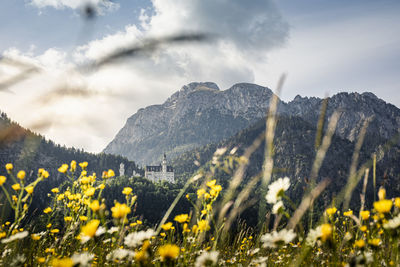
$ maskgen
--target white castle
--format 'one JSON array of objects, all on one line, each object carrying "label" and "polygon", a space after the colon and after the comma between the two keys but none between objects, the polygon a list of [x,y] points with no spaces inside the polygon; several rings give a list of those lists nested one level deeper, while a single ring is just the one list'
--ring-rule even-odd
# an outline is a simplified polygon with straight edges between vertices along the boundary
[{"label": "white castle", "polygon": [[175,182],[174,177],[174,171],[172,166],[167,166],[166,154],[164,152],[164,155],[162,163],[158,166],[146,166],[145,171],[145,178],[146,178],[154,182],[163,181],[167,181],[173,183]]}]

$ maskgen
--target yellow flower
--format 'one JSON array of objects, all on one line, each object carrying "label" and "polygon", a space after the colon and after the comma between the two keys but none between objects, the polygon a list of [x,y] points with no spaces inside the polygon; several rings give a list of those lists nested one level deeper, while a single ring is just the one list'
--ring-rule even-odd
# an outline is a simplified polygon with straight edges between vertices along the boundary
[{"label": "yellow flower", "polygon": [[58,188],[55,188],[51,189],[51,192],[55,193],[55,194],[59,193],[59,189]]},{"label": "yellow flower", "polygon": [[79,166],[83,169],[86,169],[88,165],[88,162],[82,162],[80,164],[79,162]]},{"label": "yellow flower", "polygon": [[198,227],[195,223],[195,225],[193,225],[192,230],[193,233],[197,233],[198,229]]},{"label": "yellow flower", "polygon": [[49,172],[45,170],[44,170],[41,175],[42,177],[47,178],[49,177]]},{"label": "yellow flower", "polygon": [[206,231],[210,229],[210,227],[208,223],[208,221],[204,220],[200,220],[198,223],[197,229],[201,232]]},{"label": "yellow flower", "polygon": [[321,240],[325,242],[327,240],[331,238],[332,233],[333,229],[331,225],[329,224],[322,224],[321,227]]},{"label": "yellow flower", "polygon": [[4,176],[0,176],[0,186],[2,186],[6,181],[6,177]]},{"label": "yellow flower", "polygon": [[330,216],[335,214],[337,210],[335,207],[330,208],[326,209],[326,214]]},{"label": "yellow flower", "polygon": [[67,222],[72,221],[72,217],[71,216],[67,216],[63,218],[65,219],[64,220]]},{"label": "yellow flower", "polygon": [[4,232],[0,232],[0,239],[1,239],[7,236],[8,235]]},{"label": "yellow flower", "polygon": [[37,240],[35,241],[40,240],[41,237],[39,235],[35,234],[31,234],[31,239],[33,240]]},{"label": "yellow flower", "polygon": [[87,219],[87,216],[79,216],[79,219],[82,221],[87,221],[88,217]]},{"label": "yellow flower", "polygon": [[378,201],[377,201],[373,203],[374,207],[375,210],[380,213],[386,213],[390,212],[391,209],[393,204],[392,200],[383,199]]},{"label": "yellow flower", "polygon": [[69,167],[67,164],[62,164],[62,166],[58,168],[58,171],[61,173],[66,173]]},{"label": "yellow flower", "polygon": [[28,194],[32,194],[34,190],[34,187],[33,186],[29,186],[25,188],[25,189]]},{"label": "yellow flower", "polygon": [[198,188],[197,193],[198,198],[202,197],[206,192],[205,189],[199,189]]},{"label": "yellow flower", "polygon": [[357,240],[355,242],[355,246],[359,248],[363,248],[365,245],[365,241],[362,239]]},{"label": "yellow flower", "polygon": [[70,258],[65,258],[59,259],[55,258],[51,261],[50,265],[53,267],[70,267],[74,266],[74,261]]},{"label": "yellow flower", "polygon": [[95,212],[99,210],[100,208],[99,202],[98,200],[94,200],[89,206],[91,210]]},{"label": "yellow flower", "polygon": [[54,233],[59,233],[59,229],[53,229],[49,232]]},{"label": "yellow flower", "polygon": [[85,195],[89,197],[93,196],[95,192],[95,188],[92,187],[88,189],[84,192]]},{"label": "yellow flower", "polygon": [[174,220],[180,223],[184,223],[188,221],[189,217],[188,214],[182,214],[175,216]]},{"label": "yellow flower", "polygon": [[81,234],[84,234],[85,236],[92,237],[94,236],[97,230],[100,223],[100,221],[98,220],[91,220],[91,221],[86,224],[86,225],[82,227],[81,232]]},{"label": "yellow flower", "polygon": [[368,220],[370,216],[370,211],[366,210],[365,211],[361,211],[360,214],[361,218],[364,220]]},{"label": "yellow flower", "polygon": [[46,210],[45,208],[43,212],[46,214],[47,214],[53,211],[51,207],[47,207]]},{"label": "yellow flower", "polygon": [[121,203],[116,202],[114,207],[111,208],[113,218],[123,218],[128,214],[131,212],[130,206],[129,208],[125,203],[123,204],[119,204]]},{"label": "yellow flower", "polygon": [[212,180],[206,183],[207,186],[211,188],[214,186],[215,186],[216,182],[215,178],[214,180]]},{"label": "yellow flower", "polygon": [[369,244],[372,246],[376,247],[380,245],[381,243],[381,239],[377,238],[376,238],[369,240],[368,243]]},{"label": "yellow flower", "polygon": [[366,232],[367,230],[367,226],[364,225],[360,227],[360,229],[362,232]]},{"label": "yellow flower", "polygon": [[381,187],[378,192],[378,196],[379,200],[382,200],[386,198],[386,190],[382,187]]},{"label": "yellow flower", "polygon": [[7,163],[5,166],[7,171],[9,172],[10,171],[13,169],[13,164],[11,163]]},{"label": "yellow flower", "polygon": [[203,209],[202,211],[201,209],[201,214],[204,215],[208,214],[207,213],[207,210]]},{"label": "yellow flower", "polygon": [[161,235],[159,236],[165,237],[167,235],[163,232],[159,234]]},{"label": "yellow flower", "polygon": [[131,194],[132,192],[132,188],[128,187],[125,187],[122,192],[122,194],[127,195]]},{"label": "yellow flower", "polygon": [[26,176],[26,172],[22,170],[17,173],[17,178],[21,180],[24,180]]},{"label": "yellow flower", "polygon": [[107,173],[108,178],[109,177],[111,177],[115,176],[115,174],[113,170],[111,169],[109,169]]},{"label": "yellow flower", "polygon": [[161,257],[162,262],[163,261],[167,261],[176,259],[179,255],[180,251],[180,248],[177,246],[173,244],[167,244],[160,247],[159,246],[158,252]]},{"label": "yellow flower", "polygon": [[189,201],[190,199],[190,198],[189,194],[186,194],[185,196]]},{"label": "yellow flower", "polygon": [[353,211],[351,210],[347,210],[349,211],[343,212],[343,214],[344,216],[349,217],[352,215],[353,215]]},{"label": "yellow flower", "polygon": [[44,263],[46,260],[46,258],[44,257],[39,257],[36,259],[38,263]]},{"label": "yellow flower", "polygon": [[105,188],[105,184],[100,184],[99,187],[99,189],[103,190]]},{"label": "yellow flower", "polygon": [[166,223],[161,226],[164,231],[169,231],[170,230],[172,226],[172,222],[168,222]]},{"label": "yellow flower", "polygon": [[395,206],[399,208],[400,208],[400,197],[396,197],[395,200]]},{"label": "yellow flower", "polygon": [[18,198],[14,195],[12,195],[12,200],[15,202],[19,201],[18,200]]},{"label": "yellow flower", "polygon": [[50,223],[46,225],[46,228],[51,228],[52,224]]},{"label": "yellow flower", "polygon": [[143,224],[142,223],[142,221],[138,220],[135,222],[139,225]]},{"label": "yellow flower", "polygon": [[20,190],[21,188],[19,183],[12,185],[12,189],[14,189],[16,191]]},{"label": "yellow flower", "polygon": [[74,160],[72,160],[70,164],[70,166],[71,172],[75,172],[77,164],[78,163]]}]

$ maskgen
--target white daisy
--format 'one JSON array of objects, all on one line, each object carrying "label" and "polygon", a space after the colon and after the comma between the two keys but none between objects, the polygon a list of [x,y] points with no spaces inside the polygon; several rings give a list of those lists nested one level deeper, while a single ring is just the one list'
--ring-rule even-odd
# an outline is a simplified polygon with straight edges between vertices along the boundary
[{"label": "white daisy", "polygon": [[399,227],[400,225],[400,214],[398,215],[383,225],[384,228],[387,229],[395,229]]},{"label": "white daisy", "polygon": [[125,237],[124,242],[124,244],[128,246],[129,247],[136,247],[139,245],[141,245],[144,240],[149,239],[153,236],[155,235],[155,233],[153,229],[149,229],[145,231],[135,232],[131,233]]},{"label": "white daisy", "polygon": [[217,265],[219,252],[215,251],[211,251],[211,252],[204,251],[199,257],[197,257],[195,264],[196,267],[209,266]]},{"label": "white daisy", "polygon": [[111,234],[115,233],[113,232],[118,232],[119,230],[119,228],[114,226],[115,227],[111,227],[107,232]]},{"label": "white daisy", "polygon": [[100,226],[99,228],[98,226],[97,232],[96,230],[95,236],[99,236],[103,235],[106,231],[106,228],[102,226]]},{"label": "white daisy", "polygon": [[283,243],[286,244],[292,241],[296,236],[296,235],[292,229],[288,230],[284,229],[279,232],[275,231],[271,233],[267,233],[262,236],[261,237],[261,242],[264,242],[263,247],[266,247],[275,248],[279,245]]},{"label": "white daisy", "polygon": [[283,177],[285,178],[280,178],[268,186],[268,193],[267,191],[266,199],[269,204],[273,204],[277,203],[277,201],[281,199],[282,194],[290,187],[290,179],[287,177]]},{"label": "white daisy", "polygon": [[127,257],[132,258],[134,258],[133,257],[135,253],[132,251],[125,249],[118,248],[106,256],[107,260],[121,260]]},{"label": "white daisy", "polygon": [[312,247],[313,247],[318,239],[322,236],[321,227],[322,226],[319,226],[315,229],[311,229],[307,236],[306,240],[306,244]]},{"label": "white daisy", "polygon": [[78,264],[78,266],[90,266],[89,262],[94,259],[94,255],[86,252],[79,254],[74,254],[71,259],[72,259],[75,265]]},{"label": "white daisy", "polygon": [[284,205],[282,201],[280,199],[278,202],[273,205],[272,212],[274,214],[278,214],[280,209],[282,208],[283,210],[284,206]]},{"label": "white daisy", "polygon": [[8,238],[1,240],[1,243],[5,244],[6,243],[12,242],[12,241],[25,238],[27,235],[28,237],[29,232],[27,231],[22,231],[24,232],[20,232],[13,235]]}]

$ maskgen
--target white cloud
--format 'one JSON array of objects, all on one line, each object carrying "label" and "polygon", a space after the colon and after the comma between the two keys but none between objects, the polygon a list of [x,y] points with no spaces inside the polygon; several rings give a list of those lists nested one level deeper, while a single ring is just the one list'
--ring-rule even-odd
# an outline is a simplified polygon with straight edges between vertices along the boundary
[{"label": "white cloud", "polygon": [[[218,83],[223,90],[238,82],[254,82],[254,64],[264,60],[269,51],[285,43],[288,33],[288,26],[281,17],[272,0],[255,0],[251,1],[233,0],[153,0],[153,9],[140,12],[140,28],[134,25],[127,25],[123,30],[76,48],[70,55],[53,47],[39,55],[10,50],[7,54],[28,60],[43,69],[42,73],[12,88],[16,95],[0,99],[0,104],[11,117],[28,127],[38,121],[47,120],[52,122],[51,126],[40,130],[41,133],[59,143],[82,148],[99,153],[112,139],[128,118],[140,108],[165,101],[171,94],[185,84],[194,81],[212,81]],[[162,37],[188,32],[197,32],[214,34],[217,38],[210,42],[185,45],[181,44],[165,45],[154,53],[107,66],[94,73],[84,73],[73,71],[74,67],[84,63],[100,59],[109,54],[117,48],[123,48],[139,43],[146,38]],[[40,101],[43,96],[51,95],[59,88],[78,89],[97,93],[82,97],[59,96],[44,104]],[[57,8],[78,8],[81,1],[34,0],[31,2],[39,7],[50,6]]]},{"label": "white cloud", "polygon": [[62,9],[66,8],[75,9],[80,9],[85,6],[89,4],[96,8],[98,13],[102,15],[104,11],[111,11],[115,10],[119,8],[119,4],[113,2],[108,0],[30,0],[30,4],[31,4],[39,8],[52,7],[56,9]]}]

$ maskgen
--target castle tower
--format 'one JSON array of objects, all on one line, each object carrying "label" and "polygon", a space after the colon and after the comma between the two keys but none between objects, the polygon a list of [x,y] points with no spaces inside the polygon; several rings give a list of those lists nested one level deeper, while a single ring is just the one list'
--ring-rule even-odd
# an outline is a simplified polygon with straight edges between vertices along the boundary
[{"label": "castle tower", "polygon": [[162,172],[165,173],[167,172],[167,165],[166,154],[164,153],[162,164]]}]

